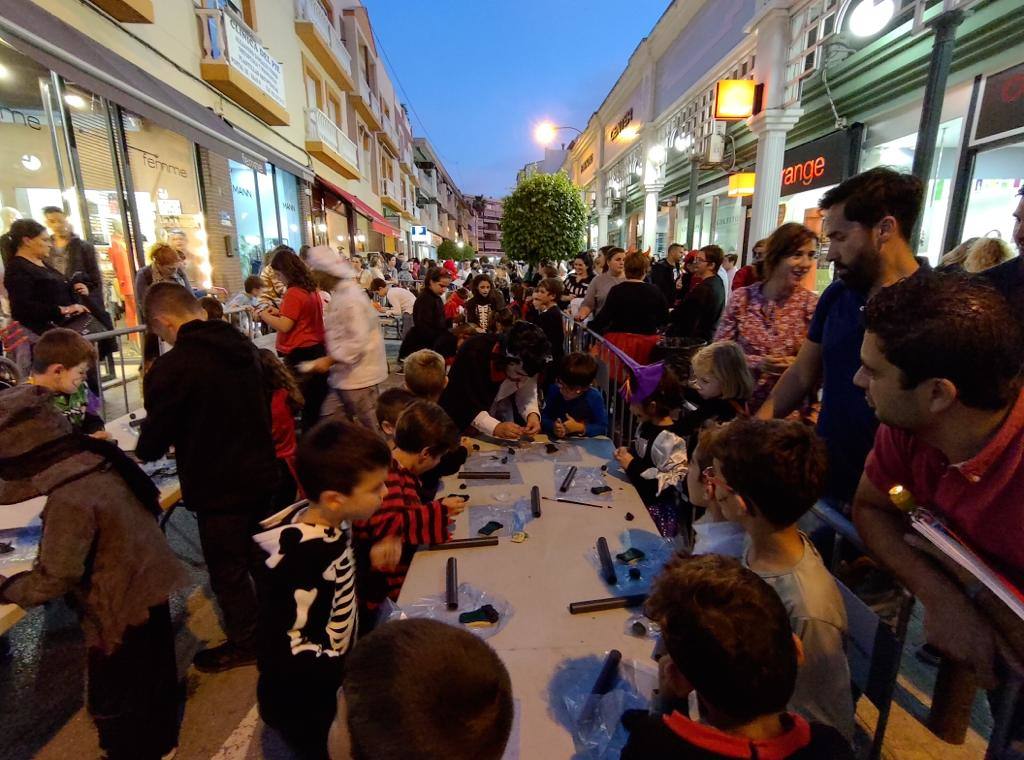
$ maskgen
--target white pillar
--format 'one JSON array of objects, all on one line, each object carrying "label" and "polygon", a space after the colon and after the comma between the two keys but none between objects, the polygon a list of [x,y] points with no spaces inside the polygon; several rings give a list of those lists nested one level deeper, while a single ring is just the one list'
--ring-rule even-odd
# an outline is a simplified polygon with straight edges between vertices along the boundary
[{"label": "white pillar", "polygon": [[653,256],[656,240],[660,192],[665,185],[662,183],[645,183],[644,229],[643,240],[641,250],[650,250]]},{"label": "white pillar", "polygon": [[758,139],[755,170],[756,175],[749,236],[750,244],[768,236],[777,226],[781,187],[781,176],[783,168],[787,132],[795,125],[802,113],[800,109],[779,110],[763,111],[748,120],[748,126]]},{"label": "white pillar", "polygon": [[595,249],[608,245],[608,235],[609,213],[607,207],[598,209],[598,232],[597,239],[594,244]]}]

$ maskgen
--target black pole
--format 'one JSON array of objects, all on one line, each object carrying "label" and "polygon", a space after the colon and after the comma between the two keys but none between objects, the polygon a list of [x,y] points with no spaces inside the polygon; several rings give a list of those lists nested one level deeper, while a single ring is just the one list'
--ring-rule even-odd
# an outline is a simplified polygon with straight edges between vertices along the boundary
[{"label": "black pole", "polygon": [[970,102],[964,125],[966,131],[958,161],[951,192],[945,236],[941,252],[949,252],[961,242],[965,222],[970,190],[970,185],[974,170],[976,150],[969,145],[977,107],[982,77],[978,75],[974,80]]},{"label": "black pole", "polygon": [[697,193],[698,188],[700,167],[699,162],[695,159],[691,159],[691,165],[688,194],[686,246],[688,250],[692,250],[694,241],[696,217]]},{"label": "black pole", "polygon": [[[912,174],[920,179],[927,186],[934,168],[936,143],[941,119],[942,107],[955,46],[957,28],[963,20],[965,15],[962,9],[942,12],[931,22],[934,32],[933,46],[914,155]],[[923,214],[918,220],[909,242],[915,251],[920,237]]]}]

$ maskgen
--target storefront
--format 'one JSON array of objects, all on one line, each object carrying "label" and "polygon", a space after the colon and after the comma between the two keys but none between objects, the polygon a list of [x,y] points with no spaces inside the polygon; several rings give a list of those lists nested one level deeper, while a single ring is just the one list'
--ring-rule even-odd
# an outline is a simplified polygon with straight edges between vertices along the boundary
[{"label": "storefront", "polygon": [[1014,220],[1012,214],[1019,200],[1017,196],[1024,184],[1024,62],[989,76],[978,78],[974,84],[973,113],[969,112],[966,121],[970,126],[969,139],[964,140],[957,162],[959,170],[952,194],[953,211],[950,216],[945,242],[946,250],[963,240],[973,237],[998,236],[1012,244]]},{"label": "storefront", "polygon": [[287,245],[298,251],[303,242],[299,200],[299,181],[294,175],[269,163],[253,167],[231,160],[229,164],[231,190],[234,209],[236,243],[243,276],[258,274],[262,268],[264,255],[279,245]]}]

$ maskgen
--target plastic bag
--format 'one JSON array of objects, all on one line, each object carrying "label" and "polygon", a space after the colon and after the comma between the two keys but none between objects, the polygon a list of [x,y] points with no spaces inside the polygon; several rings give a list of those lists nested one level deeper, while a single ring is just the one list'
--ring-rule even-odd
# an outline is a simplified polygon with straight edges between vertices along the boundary
[{"label": "plastic bag", "polygon": [[567,490],[563,492],[561,488],[570,470],[573,465],[556,465],[554,472],[554,497],[559,498],[566,498],[593,503],[611,504],[614,490],[599,494],[594,494],[591,489],[608,485],[605,479],[605,472],[595,467],[576,467],[576,472]]},{"label": "plastic bag", "polygon": [[[618,538],[620,546],[616,547],[614,540],[608,540],[609,550],[615,570],[616,584],[605,584],[617,595],[628,595],[648,592],[654,579],[675,552],[675,545],[671,539],[666,539],[655,533],[639,529],[629,529],[621,533]],[[600,577],[602,569],[596,545],[585,555]],[[617,555],[624,554],[632,547],[644,553],[643,558],[632,562],[623,562]]]},{"label": "plastic bag", "polygon": [[582,449],[578,445],[561,440],[549,442],[559,450],[549,453],[547,450],[548,442],[537,442],[523,446],[516,450],[514,457],[516,461],[525,463],[541,461],[545,462],[552,461],[559,463],[577,463],[583,461]]},{"label": "plastic bag", "polygon": [[[528,499],[519,499],[509,504],[469,507],[469,526],[470,537],[474,537],[486,535],[500,537],[511,537],[515,532],[522,531],[526,523],[533,519],[530,503]],[[490,521],[500,523],[503,527],[493,532],[484,535],[478,531]]]},{"label": "plastic bag", "polygon": [[[389,604],[381,609],[378,616],[378,625],[393,619],[426,618],[437,620],[469,631],[482,639],[488,639],[502,630],[514,614],[514,609],[508,601],[502,597],[480,589],[468,583],[460,583],[459,588],[459,607],[455,610],[448,610],[444,593],[432,596],[424,597],[404,606]],[[491,605],[499,615],[499,621],[493,626],[478,628],[459,623],[459,615],[478,609],[487,604]]]},{"label": "plastic bag", "polygon": [[26,569],[25,564],[31,566],[37,555],[42,536],[42,527],[40,523],[22,528],[7,530],[0,532],[0,542],[10,545],[11,551],[0,554],[0,575],[11,575]]},{"label": "plastic bag", "polygon": [[605,695],[592,695],[591,691],[604,663],[605,656],[595,656],[571,659],[561,662],[549,683],[549,704],[553,716],[572,734],[577,758],[592,760],[611,760],[619,757],[628,737],[621,723],[622,714],[629,709],[649,709],[652,695],[657,686],[657,669],[650,664],[624,659],[619,664],[617,682]]},{"label": "plastic bag", "polygon": [[515,464],[514,455],[509,455],[507,451],[502,450],[493,452],[489,451],[474,452],[467,460],[462,470],[468,472],[482,472],[505,471],[510,472],[510,478],[489,480],[490,479],[468,480],[464,481],[471,485],[475,483],[487,485],[510,485],[523,484],[523,478]]},{"label": "plastic bag", "polygon": [[624,632],[632,637],[641,638],[645,638],[656,641],[660,636],[660,627],[658,624],[642,614],[637,614],[629,617],[624,626]]}]

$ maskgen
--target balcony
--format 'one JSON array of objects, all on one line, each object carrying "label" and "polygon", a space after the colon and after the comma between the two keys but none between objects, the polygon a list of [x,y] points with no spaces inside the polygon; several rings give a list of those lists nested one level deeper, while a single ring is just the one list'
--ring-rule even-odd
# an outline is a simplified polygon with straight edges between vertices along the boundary
[{"label": "balcony", "polygon": [[403,170],[412,176],[415,176],[414,169],[414,162],[411,147],[407,144],[400,150],[399,155],[400,165]]},{"label": "balcony", "polygon": [[382,113],[381,121],[383,129],[378,133],[379,137],[393,153],[397,154],[401,153],[397,133],[393,120],[387,115]]},{"label": "balcony", "polygon": [[240,106],[270,125],[285,126],[291,122],[286,106],[282,63],[273,58],[257,36],[238,15],[228,9],[214,9],[196,8],[195,12],[201,21],[203,53],[200,70],[202,78]]},{"label": "balcony", "polygon": [[117,20],[129,23],[155,23],[155,13],[153,0],[92,0],[92,4],[96,6]]},{"label": "balcony", "polygon": [[341,89],[350,92],[355,89],[351,57],[337,30],[332,24],[326,11],[319,0],[295,0],[295,32]]},{"label": "balcony", "polygon": [[355,107],[366,121],[372,131],[380,131],[382,127],[382,118],[378,99],[376,94],[371,89],[365,79],[360,77],[358,81],[358,88],[353,91],[352,100]]},{"label": "balcony", "polygon": [[397,213],[403,212],[403,205],[393,179],[383,178],[380,184],[380,197],[381,203]]},{"label": "balcony", "polygon": [[437,192],[436,179],[431,171],[424,170],[417,170],[417,185],[423,196],[433,202],[437,197]]},{"label": "balcony", "polygon": [[305,147],[308,153],[317,158],[345,177],[351,179],[358,179],[360,175],[358,164],[356,145],[323,111],[313,108],[306,108],[306,136]]}]

